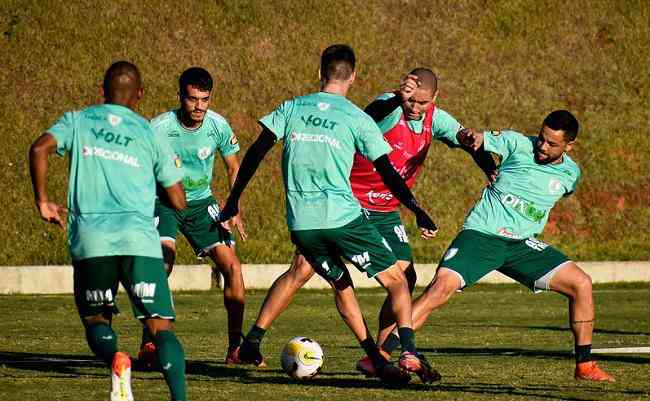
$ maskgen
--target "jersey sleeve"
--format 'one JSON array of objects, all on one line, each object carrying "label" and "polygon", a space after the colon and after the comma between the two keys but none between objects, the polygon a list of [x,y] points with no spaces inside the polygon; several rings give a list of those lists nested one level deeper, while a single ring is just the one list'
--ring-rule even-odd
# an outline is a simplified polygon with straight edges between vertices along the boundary
[{"label": "jersey sleeve", "polygon": [[371,118],[364,114],[364,118],[360,119],[360,124],[354,134],[355,147],[359,153],[369,160],[373,161],[385,154],[389,154],[392,150],[391,146],[385,141],[379,128]]},{"label": "jersey sleeve", "polygon": [[173,151],[165,135],[158,133],[154,134],[154,172],[156,179],[163,187],[167,188],[182,180],[183,174],[180,160],[176,154]]},{"label": "jersey sleeve", "polygon": [[240,149],[238,139],[235,135],[231,127],[228,123],[224,121],[219,128],[219,133],[217,145],[217,148],[223,158],[224,157],[237,153]]},{"label": "jersey sleeve", "polygon": [[564,197],[567,197],[573,194],[576,190],[581,177],[581,173],[579,168],[576,168],[576,174],[575,179],[574,179],[570,189],[566,192],[565,191]]},{"label": "jersey sleeve", "polygon": [[287,123],[289,120],[294,104],[294,100],[289,100],[284,102],[273,111],[259,120],[259,123],[271,131],[275,136],[277,140],[283,140],[288,134]]},{"label": "jersey sleeve", "polygon": [[525,135],[517,132],[503,130],[505,131],[484,131],[484,142],[483,144],[485,151],[497,154],[501,156],[504,161],[506,159],[512,154],[516,152],[520,148],[524,148],[526,144],[530,144],[530,142]]},{"label": "jersey sleeve", "polygon": [[[393,111],[380,121],[376,122],[381,132],[385,133],[389,131],[399,123],[402,112],[402,108],[397,106]],[[396,94],[388,92],[381,95],[376,98],[375,101],[387,100],[395,96]]]},{"label": "jersey sleeve", "polygon": [[450,147],[460,147],[456,135],[462,127],[458,121],[448,113],[441,109],[435,109],[432,124],[432,138],[444,143]]},{"label": "jersey sleeve", "polygon": [[74,136],[74,112],[67,112],[55,122],[53,126],[47,129],[46,132],[52,135],[55,139],[57,143],[57,154],[64,156],[66,151],[71,149]]}]

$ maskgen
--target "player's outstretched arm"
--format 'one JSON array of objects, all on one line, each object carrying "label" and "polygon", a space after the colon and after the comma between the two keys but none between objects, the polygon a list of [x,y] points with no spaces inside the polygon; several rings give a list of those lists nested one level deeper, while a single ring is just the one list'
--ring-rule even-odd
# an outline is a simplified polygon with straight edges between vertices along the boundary
[{"label": "player's outstretched arm", "polygon": [[484,138],[483,132],[469,128],[462,128],[457,134],[457,139],[463,149],[469,153],[479,168],[483,171],[490,182],[496,181],[498,166],[490,153],[484,150],[483,144]]},{"label": "player's outstretched arm", "polygon": [[396,172],[387,155],[385,154],[373,161],[374,167],[386,185],[402,204],[412,211],[416,216],[417,225],[422,231],[423,238],[432,238],[436,235],[437,227],[433,221],[423,209],[421,209],[412,193],[401,176]]},{"label": "player's outstretched arm", "polygon": [[234,216],[238,214],[238,206],[240,197],[248,183],[255,173],[260,163],[275,143],[276,137],[268,128],[264,127],[257,139],[246,152],[241,164],[234,184],[231,189],[230,194],[219,216],[219,221],[223,222],[229,220]]},{"label": "player's outstretched arm", "polygon": [[57,142],[54,136],[48,133],[43,133],[31,146],[29,152],[29,159],[31,180],[35,197],[35,203],[41,217],[45,221],[59,225],[62,228],[66,227],[61,215],[68,211],[65,208],[49,201],[47,193],[46,182],[48,163],[48,156],[56,151],[57,147]]}]

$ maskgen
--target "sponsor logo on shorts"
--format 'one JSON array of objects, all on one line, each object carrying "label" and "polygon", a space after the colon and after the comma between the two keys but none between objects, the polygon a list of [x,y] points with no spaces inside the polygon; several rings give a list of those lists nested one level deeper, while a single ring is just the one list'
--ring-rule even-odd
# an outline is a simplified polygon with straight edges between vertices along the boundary
[{"label": "sponsor logo on shorts", "polygon": [[330,270],[330,268],[327,262],[328,261],[323,261],[325,262],[322,262],[321,266],[325,272],[329,272]]},{"label": "sponsor logo on shorts", "polygon": [[107,160],[111,160],[119,162],[133,167],[140,168],[138,158],[121,152],[117,151],[108,150],[100,147],[92,146],[83,146],[82,151],[82,156],[87,157],[96,157]]},{"label": "sponsor logo on shorts", "polygon": [[219,206],[216,204],[212,204],[207,207],[207,210],[210,217],[215,221],[217,221],[219,216],[220,210]]},{"label": "sponsor logo on shorts", "polygon": [[406,232],[405,227],[402,225],[396,225],[398,226],[394,226],[394,231],[400,241],[404,243],[408,243],[408,236]]},{"label": "sponsor logo on shorts", "polygon": [[458,253],[459,249],[457,248],[449,248],[445,254],[443,258],[443,261],[446,261],[453,258]]},{"label": "sponsor logo on shorts", "polygon": [[[370,252],[366,251],[361,254],[355,255],[351,257],[352,262],[356,264],[358,266],[362,268],[364,268],[370,265],[370,260],[369,253]],[[383,240],[385,242],[386,242],[384,238]],[[387,248],[390,249],[390,247]]]},{"label": "sponsor logo on shorts", "polygon": [[139,282],[133,285],[132,288],[133,293],[136,297],[140,298],[143,303],[153,303],[153,299],[155,296],[156,287],[156,283]]},{"label": "sponsor logo on shorts", "polygon": [[525,244],[531,248],[540,252],[546,249],[549,245],[546,243],[534,237],[530,237],[526,239]]},{"label": "sponsor logo on shorts", "polygon": [[107,304],[110,305],[113,303],[114,299],[111,289],[104,290],[98,289],[92,290],[87,290],[85,295],[86,301],[93,305]]}]

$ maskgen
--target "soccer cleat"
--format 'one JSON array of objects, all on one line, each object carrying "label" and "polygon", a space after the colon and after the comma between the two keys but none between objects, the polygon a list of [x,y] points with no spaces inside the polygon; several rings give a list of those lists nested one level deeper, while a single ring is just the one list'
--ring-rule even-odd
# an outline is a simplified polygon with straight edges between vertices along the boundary
[{"label": "soccer cleat", "polygon": [[225,364],[228,365],[241,364],[242,362],[240,359],[239,354],[240,350],[240,346],[235,347],[237,348],[229,348],[225,359]]},{"label": "soccer cleat", "polygon": [[136,364],[138,368],[145,370],[156,370],[159,364],[157,357],[155,344],[152,342],[148,342],[143,344],[142,344],[137,357]]},{"label": "soccer cleat", "polygon": [[614,377],[598,367],[595,361],[590,361],[586,362],[577,363],[574,376],[576,380],[602,381],[611,382],[615,381]]},{"label": "soccer cleat", "polygon": [[426,384],[441,380],[441,375],[434,369],[430,365],[424,356],[424,355],[418,353],[402,352],[399,361],[399,366],[407,371],[417,374],[421,381]]},{"label": "soccer cleat", "polygon": [[133,396],[131,390],[131,361],[129,355],[123,352],[117,352],[114,356],[112,364],[112,384],[110,396],[110,401],[133,401]]},{"label": "soccer cleat", "polygon": [[253,343],[245,340],[239,348],[238,356],[241,364],[251,364],[259,368],[264,368],[268,366],[264,358],[259,349],[259,343]]},{"label": "soccer cleat", "polygon": [[[374,365],[370,357],[366,355],[359,360],[356,365],[356,370],[362,374],[367,377],[373,377],[377,376],[377,369]],[[382,349],[380,347],[379,351],[381,355],[386,361],[390,361],[390,355]]]},{"label": "soccer cleat", "polygon": [[383,365],[376,369],[377,376],[382,383],[388,385],[392,386],[396,386],[405,385],[409,383],[411,379],[411,375],[406,371],[396,366],[389,362]]}]

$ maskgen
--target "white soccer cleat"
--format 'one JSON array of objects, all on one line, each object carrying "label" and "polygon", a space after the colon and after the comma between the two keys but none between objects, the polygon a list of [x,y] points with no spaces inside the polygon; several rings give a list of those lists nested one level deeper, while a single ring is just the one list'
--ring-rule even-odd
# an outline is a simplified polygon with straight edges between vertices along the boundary
[{"label": "white soccer cleat", "polygon": [[110,401],[132,401],[134,400],[131,389],[131,361],[129,355],[123,352],[117,352],[113,358],[112,367],[112,386],[110,396]]}]

